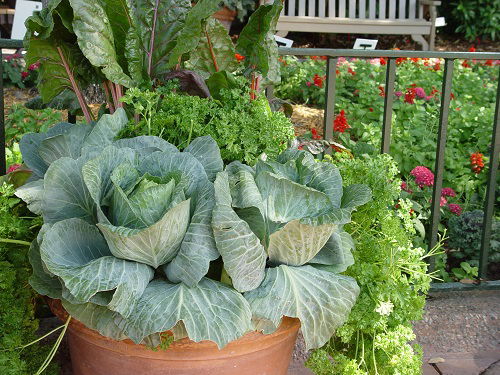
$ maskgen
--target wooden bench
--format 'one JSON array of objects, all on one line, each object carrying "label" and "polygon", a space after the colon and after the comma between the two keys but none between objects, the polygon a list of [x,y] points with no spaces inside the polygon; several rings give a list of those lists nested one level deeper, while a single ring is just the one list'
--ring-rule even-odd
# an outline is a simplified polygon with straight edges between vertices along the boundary
[{"label": "wooden bench", "polygon": [[[327,33],[386,34],[409,35],[416,41],[422,45],[423,50],[434,49],[436,12],[436,6],[440,5],[440,1],[430,0],[284,0],[284,7],[277,25],[278,35],[285,36],[289,31]],[[428,42],[423,36],[428,36]],[[265,0],[270,3],[273,0]]]}]

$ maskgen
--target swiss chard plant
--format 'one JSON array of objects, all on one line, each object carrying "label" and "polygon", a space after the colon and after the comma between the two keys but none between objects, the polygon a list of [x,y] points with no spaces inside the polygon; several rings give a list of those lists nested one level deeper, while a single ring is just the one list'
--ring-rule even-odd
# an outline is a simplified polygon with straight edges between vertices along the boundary
[{"label": "swiss chard plant", "polygon": [[283,316],[299,317],[308,348],[322,346],[346,319],[359,291],[355,280],[338,274],[352,264],[352,239],[341,227],[350,221],[352,210],[370,199],[370,189],[360,184],[343,188],[339,171],[331,164],[317,162],[304,151],[288,150],[275,161],[261,161],[254,168],[235,162],[225,168],[215,141],[208,136],[196,138],[182,151],[156,136],[141,136],[116,140],[116,136],[128,123],[124,109],[119,109],[112,115],[104,115],[95,125],[59,123],[46,132],[25,135],[20,144],[26,164],[33,172],[30,182],[18,189],[16,194],[28,203],[30,209],[43,217],[44,225],[30,249],[30,259],[34,273],[29,283],[41,294],[60,299],[69,314],[104,335],[117,340],[128,338],[155,346],[161,342],[161,333],[170,329],[176,339],[188,336],[192,341],[213,340],[220,348],[251,330],[275,331]]},{"label": "swiss chard plant", "polygon": [[[73,92],[88,122],[94,120],[81,90],[92,83],[100,84],[106,94],[108,110],[112,113],[124,104],[119,100],[130,87],[155,88],[187,67],[207,79],[216,73],[224,72],[230,75],[238,70],[251,80],[252,96],[256,95],[262,81],[268,82],[279,79],[279,69],[277,61],[277,46],[274,40],[273,32],[282,7],[281,0],[276,0],[274,4],[260,6],[250,18],[235,46],[223,25],[211,16],[219,9],[220,0],[200,0],[192,7],[190,0],[171,0],[156,2],[113,0],[50,0],[47,7],[27,20],[27,34],[25,40],[27,64],[40,63],[39,76],[39,90],[45,103],[68,91]],[[242,56],[243,64],[237,64],[236,52]],[[225,85],[229,81],[216,80],[216,85]],[[202,79],[193,79],[198,84],[205,85]]]}]

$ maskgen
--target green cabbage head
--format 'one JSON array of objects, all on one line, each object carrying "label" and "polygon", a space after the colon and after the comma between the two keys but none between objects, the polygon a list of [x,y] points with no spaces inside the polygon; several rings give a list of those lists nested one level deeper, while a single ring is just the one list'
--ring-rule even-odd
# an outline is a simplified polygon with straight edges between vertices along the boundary
[{"label": "green cabbage head", "polygon": [[354,261],[350,251],[354,247],[352,239],[343,229],[343,225],[350,222],[352,210],[371,199],[371,191],[365,185],[353,185],[343,188],[340,174],[337,168],[330,163],[316,162],[309,152],[289,149],[279,156],[276,161],[259,161],[254,168],[235,162],[229,164],[224,172],[218,173],[215,183],[216,199],[212,221],[216,243],[223,260],[225,269],[235,289],[243,293],[250,305],[256,325],[269,333],[277,328],[283,316],[300,318],[306,345],[310,348],[322,346],[333,334],[336,328],[344,323],[359,293],[359,289],[354,279],[337,274],[346,270]]}]

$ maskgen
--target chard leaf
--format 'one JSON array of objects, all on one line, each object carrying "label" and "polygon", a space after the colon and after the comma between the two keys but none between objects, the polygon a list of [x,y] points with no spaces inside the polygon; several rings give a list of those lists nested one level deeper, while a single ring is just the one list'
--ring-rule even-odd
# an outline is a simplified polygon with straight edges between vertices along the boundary
[{"label": "chard leaf", "polygon": [[194,156],[203,166],[210,181],[214,181],[218,172],[222,171],[224,167],[224,164],[220,154],[220,150],[215,140],[209,136],[195,138],[184,150]]},{"label": "chard leaf", "polygon": [[92,223],[95,222],[96,205],[85,185],[82,174],[82,168],[87,159],[86,157],[81,157],[77,160],[66,157],[63,157],[53,162],[45,174],[44,183],[44,194],[42,204],[42,212],[45,223],[54,223],[66,219],[75,218],[79,218]]},{"label": "chard leaf", "polygon": [[115,290],[107,307],[111,310],[118,312],[125,317],[129,315],[154,274],[152,269],[143,264],[125,261],[112,256],[104,239],[95,226],[91,225],[80,219],[68,219],[56,223],[49,229],[45,233],[40,249],[41,258],[49,271],[62,279],[70,294],[82,303],[87,302],[99,292]]},{"label": "chard leaf", "polygon": [[226,29],[217,19],[210,17],[204,26],[199,39],[198,45],[195,50],[190,53],[190,58],[187,62],[192,70],[199,71],[207,77],[219,71],[224,71],[233,72],[239,67],[235,57],[235,49],[232,41]]},{"label": "chard leaf", "polygon": [[265,78],[268,74],[276,76],[279,73],[275,71],[270,71],[270,68],[277,68],[276,64],[271,63],[273,59],[277,59],[277,48],[274,39],[274,34],[279,16],[283,6],[281,0],[275,0],[273,4],[259,6],[255,12],[250,17],[246,25],[241,32],[237,44],[236,49],[241,55],[245,56],[245,66],[258,70]]},{"label": "chard leaf", "polygon": [[97,331],[102,335],[118,341],[123,340],[127,338],[121,329],[116,325],[115,320],[118,315],[118,313],[112,311],[105,307],[93,303],[73,304],[68,301],[63,299],[62,304],[64,308],[68,313],[70,315],[81,322],[87,327]]},{"label": "chard leaf", "polygon": [[222,70],[212,74],[206,81],[206,85],[207,85],[211,95],[215,99],[222,100],[221,91],[223,89],[229,89],[238,88],[238,82],[232,74],[226,71]]},{"label": "chard leaf", "polygon": [[173,282],[182,282],[191,287],[196,285],[207,273],[209,269],[210,262],[218,258],[219,254],[215,243],[211,225],[212,213],[215,199],[214,196],[214,185],[208,181],[198,190],[195,198],[194,211],[188,228],[182,241],[180,249],[175,257],[164,269],[168,279]]},{"label": "chard leaf", "polygon": [[235,289],[241,292],[249,291],[258,287],[264,278],[265,274],[265,267],[267,255],[258,237],[254,234],[249,226],[244,220],[240,219],[231,206],[231,196],[228,176],[226,172],[222,172],[217,175],[215,183],[215,193],[216,202],[213,213],[212,222],[216,244],[223,260],[225,269],[232,280],[233,285]]},{"label": "chard leaf", "polygon": [[203,30],[203,23],[214,13],[219,9],[220,0],[199,0],[189,11],[186,16],[184,24],[178,35],[176,44],[170,54],[168,64],[171,67],[179,63],[179,59],[185,54],[191,52],[197,48],[200,36]]},{"label": "chard leaf", "polygon": [[198,96],[202,98],[206,98],[210,97],[210,93],[208,88],[203,77],[199,73],[189,70],[173,70],[163,75],[162,76],[163,81],[176,80],[179,82],[180,90],[192,96]]},{"label": "chard leaf", "polygon": [[269,247],[267,249],[270,261],[276,264],[285,264],[293,266],[301,266],[310,261],[320,251],[331,236],[337,225],[331,224],[326,224],[315,226],[303,224],[298,220],[292,220],[279,230],[270,235]]},{"label": "chard leaf", "polygon": [[251,329],[251,313],[247,302],[241,294],[223,284],[204,277],[197,286],[190,288],[183,284],[172,284],[164,281],[156,280],[149,284],[134,311],[128,319],[115,319],[116,323],[134,342],[139,343],[147,336],[151,334],[171,329],[180,321],[183,322],[189,338],[196,342],[207,340],[213,341],[221,348],[231,341],[237,339]]},{"label": "chard leaf", "polygon": [[[66,42],[48,39],[44,40],[31,37],[29,41],[29,46],[26,56],[26,64],[30,65],[35,63],[40,62],[40,66],[38,71],[39,79],[37,86],[44,103],[48,103],[60,94],[67,89],[74,91],[71,83],[70,76],[64,65],[63,59],[68,65],[71,74],[80,89],[86,87],[90,81],[94,79],[95,75],[89,62],[77,47],[70,42]],[[57,51],[59,46],[61,54]]]},{"label": "chard leaf", "polygon": [[[167,73],[171,66],[178,64],[177,57],[174,63],[169,63],[180,32],[184,26],[186,17],[191,8],[190,0],[132,0],[135,10],[135,19],[140,48],[140,54],[143,59],[142,65],[145,69],[150,79],[157,77],[162,74]],[[129,61],[134,61],[138,59],[131,60],[129,56]]]},{"label": "chard leaf", "polygon": [[[175,256],[180,246],[189,224],[190,214],[190,202],[189,199],[182,202],[165,213],[161,220],[150,226],[144,229],[132,229],[124,227],[117,227],[109,224],[99,223],[98,226],[106,239],[112,254],[116,257],[146,264],[156,268],[172,260]],[[143,217],[144,213],[141,207],[137,207],[142,211],[138,214]]]},{"label": "chard leaf", "polygon": [[[102,68],[102,73],[112,82],[128,87],[132,87],[136,84],[126,73],[123,66],[124,62],[123,48],[126,37],[124,33],[117,31],[121,29],[118,19],[122,19],[120,15],[123,11],[122,7],[115,7],[107,14],[104,6],[107,2],[102,2],[98,0],[69,0],[74,12],[73,29],[77,37],[79,47],[85,56],[91,63],[95,67]],[[114,30],[117,34],[115,40]],[[117,48],[122,45],[122,49]]]},{"label": "chard leaf", "polygon": [[330,272],[339,273],[343,272],[354,263],[354,258],[351,252],[354,247],[354,243],[352,238],[345,230],[338,233],[333,233],[325,245],[321,250],[310,262],[314,267],[325,270]]},{"label": "chard leaf", "polygon": [[359,288],[354,279],[328,272],[319,270],[311,266],[293,267],[282,265],[278,267],[267,269],[266,277],[260,287],[252,291],[245,293],[245,297],[249,303],[254,317],[258,319],[266,319],[272,322],[273,327],[268,327],[264,333],[270,333],[278,327],[283,316],[300,318],[301,324],[301,330],[304,337],[307,349],[318,348],[325,344],[339,327],[347,320],[349,312],[354,304],[359,293]]}]

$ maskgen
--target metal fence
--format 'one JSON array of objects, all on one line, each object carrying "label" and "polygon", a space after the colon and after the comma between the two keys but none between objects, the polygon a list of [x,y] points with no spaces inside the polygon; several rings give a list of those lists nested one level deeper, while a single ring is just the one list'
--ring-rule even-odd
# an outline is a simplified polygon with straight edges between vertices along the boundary
[{"label": "metal fence", "polygon": [[[336,65],[339,57],[350,58],[362,58],[366,59],[382,57],[387,58],[386,71],[384,108],[381,132],[381,153],[389,153],[391,140],[391,132],[393,108],[394,90],[396,75],[396,58],[437,58],[444,59],[444,71],[442,83],[439,126],[436,151],[435,174],[432,197],[430,231],[428,239],[428,249],[434,248],[438,240],[438,228],[440,220],[440,199],[443,180],[445,150],[446,146],[448,118],[451,96],[454,61],[458,59],[495,60],[500,60],[500,53],[468,52],[405,51],[397,50],[357,50],[335,49],[291,48],[279,48],[280,55],[306,56],[327,56],[324,125],[324,136],[327,140],[333,138],[333,129],[332,125],[335,114],[336,86]],[[492,127],[491,146],[486,197],[484,204],[484,213],[482,239],[480,252],[479,277],[485,279],[487,271],[490,246],[491,232],[495,203],[496,178],[499,165],[500,137],[500,65],[495,68],[499,70],[499,77],[494,118],[491,119]],[[472,285],[452,283],[433,284],[433,289],[441,289],[500,288],[500,281],[493,281]]]},{"label": "metal fence", "polygon": [[[430,234],[428,246],[432,248],[437,242],[440,217],[440,199],[435,199],[441,195],[444,167],[444,161],[447,133],[447,128],[454,64],[455,59],[500,60],[500,53],[468,52],[453,52],[382,50],[349,50],[294,48],[279,48],[280,55],[308,56],[327,56],[324,127],[324,137],[330,140],[333,136],[333,128],[329,125],[333,124],[336,92],[336,66],[339,57],[372,58],[383,57],[387,59],[386,72],[385,93],[393,93],[396,75],[396,58],[440,58],[445,60],[445,67],[442,84],[440,114],[435,169],[435,176],[432,199]],[[486,197],[484,205],[484,217],[479,272],[480,278],[486,276],[490,243],[492,223],[494,212],[497,171],[499,166],[500,138],[500,66],[496,66],[499,71],[498,91],[497,89],[495,115],[492,120],[492,137]],[[381,137],[381,153],[389,153],[391,138],[393,95],[385,95]],[[478,285],[469,285],[453,283],[434,284],[434,289],[500,288],[500,281],[483,282]],[[3,80],[3,67],[0,63],[0,144],[5,144],[4,99]],[[0,39],[0,58],[3,62],[1,48],[8,48],[15,49],[22,48],[23,44],[21,40],[12,40]],[[5,148],[1,149],[0,156],[0,175],[5,174],[6,168]],[[72,116],[68,116],[72,121],[76,119]]]}]

